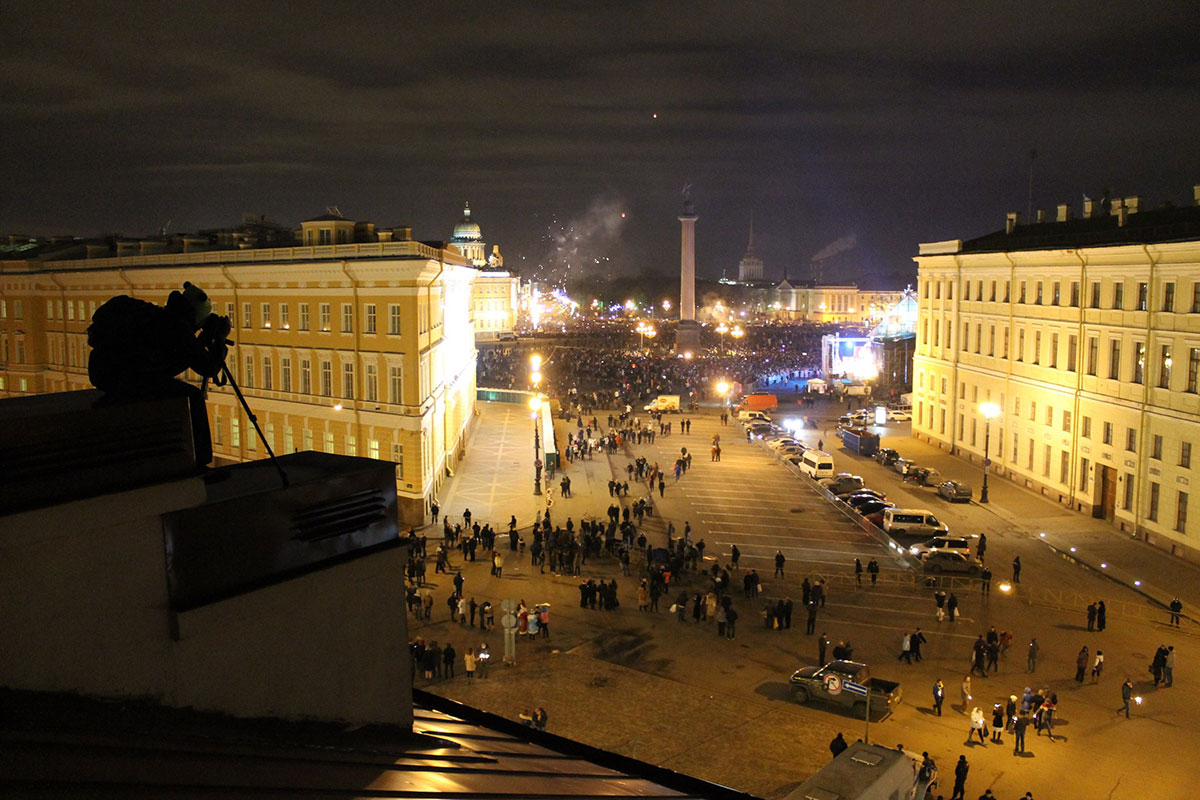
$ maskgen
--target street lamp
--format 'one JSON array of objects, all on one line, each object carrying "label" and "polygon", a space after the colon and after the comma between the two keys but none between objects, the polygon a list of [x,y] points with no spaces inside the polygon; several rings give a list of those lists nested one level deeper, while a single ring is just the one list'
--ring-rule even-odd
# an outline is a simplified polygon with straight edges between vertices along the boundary
[{"label": "street lamp", "polygon": [[539,411],[540,411],[542,404],[540,396],[530,397],[529,406],[531,410],[531,416],[534,422],[535,470],[535,482],[534,491],[535,495],[541,495],[541,479],[542,463],[540,459]]},{"label": "street lamp", "polygon": [[1000,408],[996,403],[986,402],[979,405],[979,411],[985,418],[985,448],[983,466],[983,482],[980,497],[980,503],[988,503],[988,472],[990,464],[990,422],[1002,412]]}]

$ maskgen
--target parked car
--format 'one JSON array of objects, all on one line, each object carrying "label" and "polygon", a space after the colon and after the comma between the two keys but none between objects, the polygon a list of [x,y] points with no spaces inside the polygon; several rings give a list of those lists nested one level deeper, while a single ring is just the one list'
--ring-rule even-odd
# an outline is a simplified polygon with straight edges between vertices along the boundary
[{"label": "parked car", "polygon": [[896,460],[900,459],[900,454],[895,449],[889,448],[882,448],[875,454],[875,460],[880,464],[886,466],[892,466]]},{"label": "parked car", "polygon": [[781,435],[768,439],[766,442],[768,446],[774,449],[790,445],[798,445],[799,443],[795,438],[785,435]]},{"label": "parked car", "polygon": [[937,552],[929,555],[924,559],[923,566],[925,574],[957,573],[975,577],[982,573],[983,565],[979,559],[952,552]]},{"label": "parked car", "polygon": [[870,504],[867,506],[859,506],[858,511],[865,521],[879,528],[883,528],[883,516],[887,513],[889,509],[895,509],[896,505],[885,500],[877,500],[875,504]]},{"label": "parked car", "polygon": [[[805,667],[793,672],[789,682],[792,696],[798,703],[806,703],[813,700],[840,705],[852,709],[856,717],[891,712],[901,703],[902,691],[899,683],[871,677],[868,667],[861,662],[835,661],[821,667]],[[838,796],[830,793],[823,796]]]},{"label": "parked car", "polygon": [[851,414],[846,414],[839,417],[837,425],[840,427],[853,427],[855,421]]},{"label": "parked car", "polygon": [[938,536],[910,547],[910,552],[919,558],[923,558],[938,552],[952,552],[967,556],[971,554],[969,541],[966,537],[958,536]]},{"label": "parked car", "polygon": [[963,481],[953,480],[947,480],[938,485],[937,491],[939,495],[949,501],[954,502],[958,501],[965,502],[970,502],[972,499],[972,487]]},{"label": "parked car", "polygon": [[863,488],[847,497],[846,502],[852,506],[856,507],[866,502],[874,500],[882,500],[886,499],[886,494],[869,488]]},{"label": "parked car", "polygon": [[879,526],[882,522],[883,516],[885,511],[890,508],[894,508],[894,503],[883,500],[876,499],[857,506],[855,510],[868,521]]},{"label": "parked car", "polygon": [[893,469],[902,476],[906,475],[909,471],[918,467],[915,461],[909,459],[897,458],[891,465]]},{"label": "parked car", "polygon": [[788,445],[779,448],[775,448],[774,452],[781,457],[792,456],[800,456],[805,452],[805,448],[799,445]]},{"label": "parked car", "polygon": [[849,495],[859,491],[864,487],[864,483],[861,477],[847,473],[840,473],[830,478],[824,478],[819,481],[829,492],[835,495]]},{"label": "parked car", "polygon": [[887,413],[889,423],[890,422],[911,421],[912,417],[911,412],[906,410],[889,410]]}]

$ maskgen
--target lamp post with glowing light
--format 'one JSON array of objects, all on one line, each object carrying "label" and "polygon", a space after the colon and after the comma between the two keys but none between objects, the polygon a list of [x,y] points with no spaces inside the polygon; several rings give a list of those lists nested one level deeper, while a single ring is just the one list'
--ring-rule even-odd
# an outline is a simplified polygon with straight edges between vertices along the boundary
[{"label": "lamp post with glowing light", "polygon": [[728,407],[729,394],[731,387],[727,381],[722,380],[715,385],[718,393],[722,398],[723,407]]},{"label": "lamp post with glowing light", "polygon": [[635,329],[639,334],[639,350],[644,349],[644,338],[648,337],[652,339],[656,336],[657,332],[653,326],[646,322],[643,321],[638,323]]},{"label": "lamp post with glowing light", "polygon": [[533,354],[530,359],[530,365],[531,369],[530,380],[534,387],[535,395],[529,399],[529,406],[531,410],[531,416],[534,422],[535,474],[534,495],[542,495],[541,485],[542,463],[540,456],[540,437],[539,426],[540,422],[539,413],[542,407],[541,399],[538,389],[542,376],[540,369],[543,360],[539,354]]},{"label": "lamp post with glowing light", "polygon": [[988,503],[988,475],[990,463],[990,425],[992,420],[1000,414],[1001,410],[996,403],[986,402],[979,405],[979,411],[985,418],[985,449],[983,465],[983,480],[979,503]]}]

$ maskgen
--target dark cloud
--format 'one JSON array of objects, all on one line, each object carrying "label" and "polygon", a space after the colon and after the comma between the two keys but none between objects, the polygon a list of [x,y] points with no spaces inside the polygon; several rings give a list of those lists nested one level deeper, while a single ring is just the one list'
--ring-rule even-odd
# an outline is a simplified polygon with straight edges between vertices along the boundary
[{"label": "dark cloud", "polygon": [[1036,147],[1034,203],[1046,208],[1107,186],[1154,201],[1185,199],[1199,178],[1192,139],[1200,119],[1200,74],[1193,3],[894,3],[697,2],[329,3],[54,4],[8,0],[0,8],[0,133],[6,191],[0,203],[0,230],[43,232],[157,229],[168,218],[181,229],[227,224],[249,209],[292,223],[337,202],[345,212],[387,224],[408,223],[424,238],[447,237],[464,201],[512,263],[543,261],[552,220],[591,218],[598,198],[621,198],[627,213],[606,264],[624,272],[669,271],[678,263],[676,217],[682,183],[696,186],[700,271],[712,276],[737,265],[751,212],[768,273],[803,277],[813,254],[838,237],[856,236],[853,268],[863,280],[907,273],[917,242],[985,233],[1027,202],[1029,150]]}]

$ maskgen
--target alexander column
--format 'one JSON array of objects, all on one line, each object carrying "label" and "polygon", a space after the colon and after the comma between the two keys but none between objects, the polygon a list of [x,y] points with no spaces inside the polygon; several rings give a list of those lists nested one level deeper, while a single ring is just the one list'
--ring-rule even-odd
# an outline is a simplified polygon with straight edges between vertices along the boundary
[{"label": "alexander column", "polygon": [[699,353],[700,347],[700,327],[695,318],[695,224],[699,217],[695,213],[691,195],[691,184],[685,184],[683,191],[683,213],[678,218],[681,223],[681,285],[679,309],[680,313],[680,321],[676,336],[675,347],[676,353],[683,354]]}]

